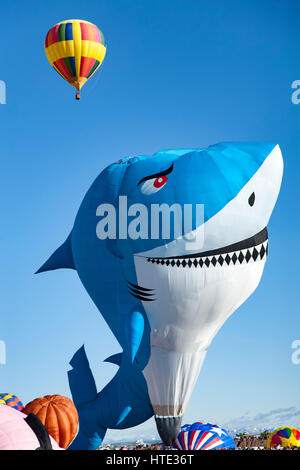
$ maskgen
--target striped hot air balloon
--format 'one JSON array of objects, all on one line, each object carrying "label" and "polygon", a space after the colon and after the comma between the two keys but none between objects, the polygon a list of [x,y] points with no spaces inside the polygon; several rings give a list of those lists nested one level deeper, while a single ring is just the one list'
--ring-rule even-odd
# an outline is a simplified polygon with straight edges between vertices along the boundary
[{"label": "striped hot air balloon", "polygon": [[200,422],[198,422],[191,424],[187,424],[182,427],[177,439],[173,444],[173,448],[178,450],[205,450],[236,449],[235,443],[232,437],[222,428],[216,425],[208,424],[210,423],[204,424]]},{"label": "striped hot air balloon", "polygon": [[81,20],[67,20],[54,25],[48,32],[45,41],[45,49],[47,57],[50,63],[59,74],[72,85],[77,89],[76,99],[80,99],[80,90],[86,82],[97,70],[100,66],[106,54],[106,49],[102,32],[93,24],[89,22]]},{"label": "striped hot air balloon", "polygon": [[8,406],[18,410],[18,411],[22,411],[24,407],[22,403],[18,397],[12,394],[4,393],[0,393],[0,404],[4,404]]}]

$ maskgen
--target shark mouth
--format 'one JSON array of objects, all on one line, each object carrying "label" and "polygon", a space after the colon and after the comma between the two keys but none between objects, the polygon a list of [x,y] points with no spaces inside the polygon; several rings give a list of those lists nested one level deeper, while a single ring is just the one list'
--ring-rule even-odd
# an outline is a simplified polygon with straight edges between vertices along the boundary
[{"label": "shark mouth", "polygon": [[[223,267],[237,265],[247,264],[265,259],[268,254],[268,235],[267,228],[265,228],[255,235],[247,239],[241,241],[218,249],[197,253],[187,255],[158,258],[154,257],[147,257],[143,256],[147,262],[173,268],[186,268],[191,269]],[[145,288],[132,283],[128,282],[129,289],[129,293],[136,298],[143,301],[153,301],[154,289]]]},{"label": "shark mouth", "polygon": [[150,262],[173,267],[201,267],[212,267],[234,264],[244,264],[249,262],[262,260],[268,253],[268,236],[267,227],[254,236],[240,242],[218,249],[189,255],[160,258],[151,257],[146,260]]}]

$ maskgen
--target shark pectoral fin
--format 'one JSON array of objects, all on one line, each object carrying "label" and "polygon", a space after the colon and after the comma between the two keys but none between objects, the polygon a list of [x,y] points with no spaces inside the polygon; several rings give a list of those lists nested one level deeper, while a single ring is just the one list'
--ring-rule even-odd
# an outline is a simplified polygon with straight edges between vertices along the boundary
[{"label": "shark pectoral fin", "polygon": [[75,406],[79,407],[82,405],[95,399],[97,395],[97,391],[95,381],[91,369],[90,369],[84,346],[82,346],[74,355],[69,364],[73,367],[68,373],[68,377],[70,388]]},{"label": "shark pectoral fin", "polygon": [[104,362],[106,362],[114,364],[120,366],[122,361],[123,353],[117,353],[105,359]]},{"label": "shark pectoral fin", "polygon": [[49,258],[36,272],[36,274],[47,271],[59,269],[61,268],[76,269],[74,263],[71,246],[71,233],[66,240]]},{"label": "shark pectoral fin", "polygon": [[125,331],[127,343],[127,352],[129,356],[131,363],[133,363],[137,352],[141,343],[144,331],[144,318],[142,314],[138,311],[133,311],[127,316],[125,324]]}]

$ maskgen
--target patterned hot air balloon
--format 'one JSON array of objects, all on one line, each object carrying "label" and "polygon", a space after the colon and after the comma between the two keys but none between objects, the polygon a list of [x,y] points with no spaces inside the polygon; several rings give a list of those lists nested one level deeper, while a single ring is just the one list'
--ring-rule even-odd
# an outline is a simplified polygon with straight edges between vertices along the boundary
[{"label": "patterned hot air balloon", "polygon": [[173,447],[174,449],[185,450],[206,450],[229,449],[236,449],[235,443],[232,437],[222,428],[216,425],[208,424],[210,423],[204,424],[200,422],[196,422],[191,425],[187,424],[181,427],[181,430],[176,441],[174,442]]},{"label": "patterned hot air balloon", "polygon": [[89,22],[81,20],[67,20],[57,24],[48,31],[45,41],[45,49],[47,57],[50,63],[61,76],[77,89],[76,99],[80,99],[80,89],[86,82],[96,71],[100,66],[105,56],[106,49],[102,32],[93,24]]},{"label": "patterned hot air balloon", "polygon": [[76,434],[78,425],[78,416],[77,411],[72,401],[66,397],[58,395],[45,395],[47,396],[37,398],[26,405],[24,409],[24,413],[27,414],[33,413],[38,416],[38,417],[49,433],[62,448],[67,448],[74,438]]},{"label": "patterned hot air balloon", "polygon": [[4,393],[0,393],[0,404],[4,404],[8,406],[18,410],[19,411],[23,411],[24,406],[18,397],[12,394]]},{"label": "patterned hot air balloon", "polygon": [[300,430],[292,427],[281,427],[273,432],[270,436],[267,443],[267,448],[272,448],[278,445],[282,447],[294,447],[292,446],[300,447]]}]

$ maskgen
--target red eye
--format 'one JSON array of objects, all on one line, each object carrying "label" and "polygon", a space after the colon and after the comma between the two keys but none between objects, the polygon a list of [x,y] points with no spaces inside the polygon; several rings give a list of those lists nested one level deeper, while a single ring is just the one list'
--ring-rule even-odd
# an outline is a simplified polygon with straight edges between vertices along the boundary
[{"label": "red eye", "polygon": [[165,176],[161,176],[155,179],[154,183],[153,181],[153,186],[158,189],[159,188],[160,188],[166,183],[168,178],[164,175]]}]

